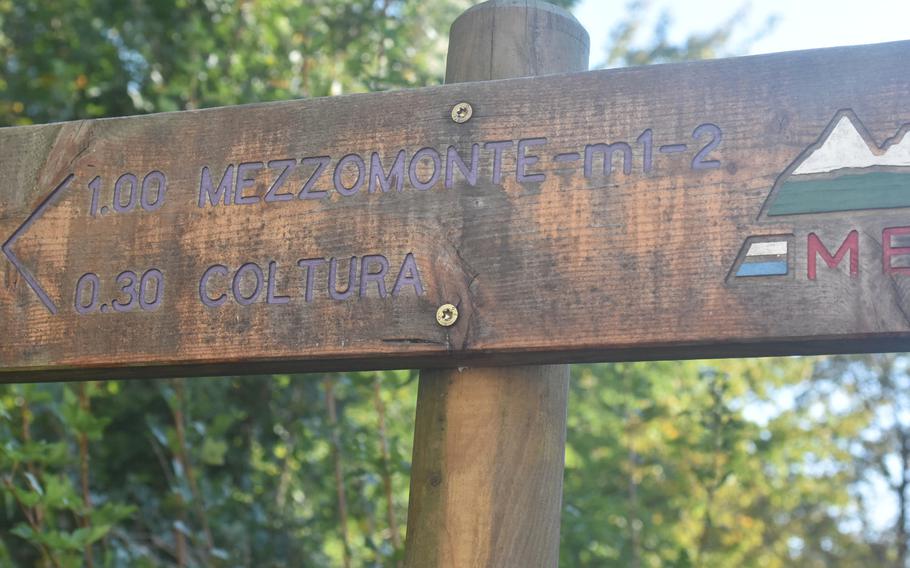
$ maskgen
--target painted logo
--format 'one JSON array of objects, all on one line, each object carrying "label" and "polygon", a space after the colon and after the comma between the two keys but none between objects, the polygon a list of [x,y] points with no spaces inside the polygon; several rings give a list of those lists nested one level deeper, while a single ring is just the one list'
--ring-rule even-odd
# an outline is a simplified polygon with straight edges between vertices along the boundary
[{"label": "painted logo", "polygon": [[[759,214],[759,222],[790,216],[868,210],[910,208],[910,134],[910,124],[903,124],[892,136],[879,145],[851,109],[837,112],[818,140],[803,151],[777,179]],[[728,277],[728,282],[744,278],[789,276],[793,273],[795,236],[791,234],[746,237]],[[853,228],[844,238],[833,254],[815,233],[808,233],[806,247],[808,279],[816,279],[818,257],[832,268],[836,268],[849,254],[849,271],[851,276],[857,276],[859,265],[859,232]],[[894,265],[891,261],[896,257],[910,255],[910,227],[887,227],[882,230],[883,268],[885,273],[910,274],[910,263]]]}]

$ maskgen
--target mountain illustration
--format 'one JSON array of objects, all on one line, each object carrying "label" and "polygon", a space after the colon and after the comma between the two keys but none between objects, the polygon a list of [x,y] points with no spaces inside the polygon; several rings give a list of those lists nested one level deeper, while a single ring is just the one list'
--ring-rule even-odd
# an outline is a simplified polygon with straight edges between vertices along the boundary
[{"label": "mountain illustration", "polygon": [[880,146],[876,144],[866,128],[850,110],[837,113],[819,140],[808,148],[779,178],[764,209],[768,216],[776,216],[871,209],[884,209],[910,207],[910,134],[910,124],[902,126],[893,137]]}]

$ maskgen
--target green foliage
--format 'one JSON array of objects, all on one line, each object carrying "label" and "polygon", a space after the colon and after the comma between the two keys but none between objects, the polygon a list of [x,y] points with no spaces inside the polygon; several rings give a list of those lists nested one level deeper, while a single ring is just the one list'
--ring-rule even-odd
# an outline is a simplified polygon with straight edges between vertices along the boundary
[{"label": "green foliage", "polygon": [[103,0],[0,0],[0,124],[21,124],[166,111],[431,84],[441,79],[448,25],[469,4],[463,0],[428,3],[415,0],[321,0],[313,3],[296,0],[261,0],[246,2],[227,0],[153,0],[138,2]]},{"label": "green foliage", "polygon": [[[412,420],[416,395],[416,373],[406,372],[337,374],[330,377],[338,419],[333,425],[328,418],[326,385],[315,377],[290,376],[90,383],[92,420],[74,392],[83,386],[58,384],[6,387],[2,415],[1,494],[7,503],[0,517],[0,535],[15,566],[82,566],[86,548],[90,548],[98,565],[123,566],[284,566],[291,560],[301,566],[339,565],[345,548],[340,532],[332,432],[337,433],[339,460],[346,497],[348,549],[358,565],[390,565],[401,558],[405,523]],[[88,460],[91,490],[87,499],[80,489],[79,438],[93,436]],[[395,522],[393,537],[388,507]]]},{"label": "green foliage", "polygon": [[[73,471],[80,471],[81,463],[72,457],[80,452],[72,447],[80,440],[101,440],[106,418],[92,416],[83,405],[84,400],[75,395],[73,387],[30,385],[8,388],[0,407],[0,437],[5,440],[0,455],[0,493],[4,498],[7,529],[4,533],[7,547],[13,559],[35,557],[31,563],[63,567],[83,566],[84,553],[110,534],[113,528],[134,515],[134,507],[114,502],[105,502],[95,507],[86,493],[80,494]],[[45,428],[68,430],[75,438],[51,443],[42,439],[34,440],[33,434]],[[32,546],[23,550],[8,539],[18,538]]]},{"label": "green foliage", "polygon": [[[850,486],[852,494],[834,512],[826,511],[828,523],[846,525],[865,542],[866,546],[852,548],[841,538],[835,538],[829,532],[809,531],[798,535],[806,566],[830,566],[833,558],[845,565],[891,566],[904,567],[908,564],[910,497],[910,360],[906,355],[880,354],[832,358],[819,362],[813,382],[796,393],[795,400],[799,408],[800,426],[817,425],[811,430],[816,442],[805,449],[815,467],[834,472],[842,482]],[[819,454],[819,448],[830,447],[829,455]],[[897,516],[892,520],[887,518],[888,512]]]},{"label": "green foliage", "polygon": [[[855,357],[576,366],[573,370],[568,435],[562,562],[565,566],[751,566],[760,567],[809,566],[905,566],[907,562],[907,489],[910,484],[910,376],[907,356],[879,355]],[[893,502],[897,518],[888,520],[881,502]]]}]

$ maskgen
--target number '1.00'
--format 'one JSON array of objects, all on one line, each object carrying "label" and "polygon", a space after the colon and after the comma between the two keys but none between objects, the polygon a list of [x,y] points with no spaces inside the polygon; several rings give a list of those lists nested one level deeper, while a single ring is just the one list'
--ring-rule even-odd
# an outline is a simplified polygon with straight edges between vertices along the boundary
[{"label": "number '1.00'", "polygon": [[[137,176],[131,173],[124,173],[115,181],[111,205],[116,213],[126,213],[132,211],[139,204],[144,211],[150,212],[157,210],[163,205],[167,188],[167,181],[164,173],[154,170],[145,175],[140,184]],[[108,207],[100,204],[101,198],[102,180],[101,176],[95,176],[88,185],[91,192],[90,214],[94,217],[99,214],[104,215],[109,211]]]}]

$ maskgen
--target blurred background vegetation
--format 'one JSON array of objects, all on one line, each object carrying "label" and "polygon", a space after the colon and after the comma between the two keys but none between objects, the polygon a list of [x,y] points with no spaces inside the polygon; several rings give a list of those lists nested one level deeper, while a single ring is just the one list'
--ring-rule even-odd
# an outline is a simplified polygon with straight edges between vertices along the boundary
[{"label": "blurred background vegetation", "polygon": [[[129,381],[106,375],[88,383],[0,386],[0,565],[25,567],[112,566],[397,566],[403,555],[417,373],[397,372]],[[566,567],[751,566],[907,566],[907,486],[910,481],[910,383],[906,356],[873,356],[583,365],[572,369],[561,556]],[[448,25],[472,2],[461,0],[0,0],[0,127],[439,84],[443,75]],[[646,30],[642,15],[648,2],[629,3],[625,20],[616,23],[603,65],[626,65],[711,57],[725,50],[740,15],[715,30],[675,43],[668,40],[669,18]]]}]

